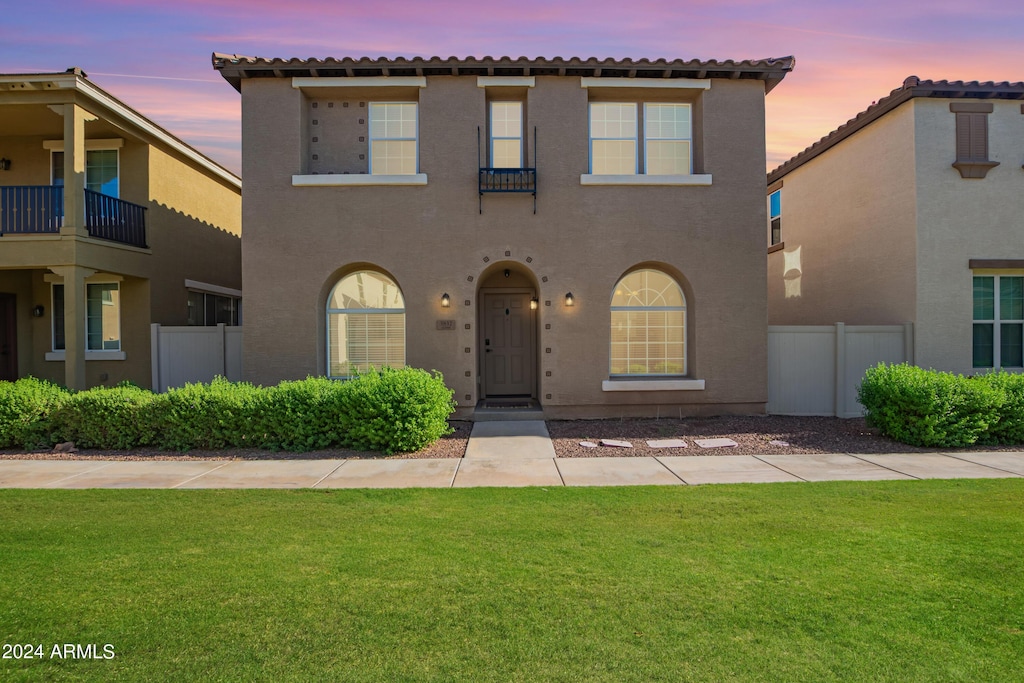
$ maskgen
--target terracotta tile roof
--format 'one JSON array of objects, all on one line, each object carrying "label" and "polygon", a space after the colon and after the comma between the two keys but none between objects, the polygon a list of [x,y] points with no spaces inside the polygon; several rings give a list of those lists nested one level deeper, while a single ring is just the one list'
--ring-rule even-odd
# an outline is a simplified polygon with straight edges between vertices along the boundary
[{"label": "terracotta tile roof", "polygon": [[755,79],[764,81],[766,92],[774,88],[795,65],[794,56],[741,61],[641,59],[555,58],[467,57],[406,57],[299,59],[264,58],[214,53],[212,57],[213,66],[238,91],[242,79],[262,77],[347,77],[465,75],[488,76],[536,76],[543,75],[642,78],[704,78]]},{"label": "terracotta tile roof", "polygon": [[937,81],[920,79],[916,76],[908,76],[900,86],[815,143],[770,172],[767,179],[768,184],[772,184],[793,170],[821,154],[905,102],[915,97],[1024,100],[1024,82]]}]

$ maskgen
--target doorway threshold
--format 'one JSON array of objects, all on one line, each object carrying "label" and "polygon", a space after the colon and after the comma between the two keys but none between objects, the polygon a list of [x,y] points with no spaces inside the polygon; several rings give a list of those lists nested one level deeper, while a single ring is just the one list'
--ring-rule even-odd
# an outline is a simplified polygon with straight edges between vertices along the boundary
[{"label": "doorway threshold", "polygon": [[527,397],[492,397],[478,401],[472,419],[478,421],[525,420],[544,420],[543,410],[537,400]]}]

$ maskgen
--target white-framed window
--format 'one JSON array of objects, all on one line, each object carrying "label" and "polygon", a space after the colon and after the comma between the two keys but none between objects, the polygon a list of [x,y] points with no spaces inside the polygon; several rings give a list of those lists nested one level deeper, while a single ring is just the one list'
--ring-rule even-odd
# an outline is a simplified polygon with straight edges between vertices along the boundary
[{"label": "white-framed window", "polygon": [[[589,107],[590,153],[590,173],[596,175],[620,175],[679,176],[692,174],[692,111],[690,103],[644,103],[642,121],[637,103],[591,102]],[[643,154],[640,153],[638,144],[641,128],[643,132]]]},{"label": "white-framed window", "polygon": [[590,152],[590,173],[602,175],[631,175],[638,173],[637,148],[637,134],[638,128],[636,103],[602,103],[590,103],[589,112]]},{"label": "white-framed window", "polygon": [[692,173],[691,150],[692,128],[690,105],[673,103],[646,103],[644,107],[645,173],[649,175],[688,175]]},{"label": "white-framed window", "polygon": [[384,366],[401,367],[405,366],[405,318],[404,297],[394,281],[382,273],[371,271],[359,271],[343,277],[331,291],[327,304],[327,359],[328,375],[333,378],[347,378],[358,372]]},{"label": "white-framed window", "polygon": [[1024,368],[1024,275],[975,275],[973,279],[973,318],[972,365],[976,368]]},{"label": "white-framed window", "polygon": [[490,105],[490,159],[492,168],[523,168],[523,107],[522,102],[501,101],[492,101]]},{"label": "white-framed window", "polygon": [[414,102],[370,102],[369,107],[370,135],[370,174],[381,175],[415,175],[418,169],[418,105]]},{"label": "white-framed window", "polygon": [[[119,149],[91,149],[86,151],[86,189],[116,198],[119,197]],[[55,150],[51,154],[51,168],[52,184],[56,186],[64,186],[64,152]]]},{"label": "white-framed window", "polygon": [[770,231],[770,245],[780,244],[781,240],[781,190],[777,190],[769,195],[769,209]]},{"label": "white-framed window", "polygon": [[[121,311],[119,283],[115,282],[105,283],[86,283],[86,351],[121,351],[120,320]],[[52,284],[52,351],[65,351],[65,301],[63,284],[56,283]]]},{"label": "white-framed window", "polygon": [[658,270],[644,269],[631,272],[616,283],[611,300],[611,340],[609,372],[612,377],[651,376],[684,376],[687,372],[686,345],[686,301],[681,287],[672,277]]}]

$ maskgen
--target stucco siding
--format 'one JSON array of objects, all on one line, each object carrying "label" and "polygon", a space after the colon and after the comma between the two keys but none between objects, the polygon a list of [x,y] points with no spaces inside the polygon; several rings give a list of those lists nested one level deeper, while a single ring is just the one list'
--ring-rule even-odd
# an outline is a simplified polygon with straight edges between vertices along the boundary
[{"label": "stucco siding", "polygon": [[916,284],[914,139],[916,134],[913,104],[905,104],[782,177],[782,250],[768,254],[769,323],[775,325],[816,325],[840,322],[858,325],[888,325],[914,321]]},{"label": "stucco siding", "polygon": [[[477,192],[477,126],[485,130],[487,92],[471,77],[431,77],[418,93],[420,170],[429,180],[424,187],[293,187],[291,175],[302,172],[312,136],[305,110],[318,95],[305,95],[284,78],[243,81],[244,275],[246,300],[245,373],[249,380],[264,384],[326,372],[326,298],[342,275],[369,266],[393,276],[405,296],[408,364],[442,371],[463,406],[477,401],[481,358],[478,309],[480,280],[502,263],[535,285],[540,304],[537,315],[538,399],[551,414],[654,413],[659,405],[690,405],[694,413],[724,406],[759,412],[767,399],[763,174],[763,86],[759,82],[716,80],[702,98],[704,166],[714,179],[710,187],[643,187],[581,186],[580,176],[588,173],[587,92],[575,78],[539,77],[528,91],[526,131],[533,157],[533,126],[537,126],[537,214],[530,195],[487,195],[481,205]],[[653,264],[678,277],[688,295],[690,376],[707,380],[704,392],[602,392],[601,382],[608,379],[611,293],[618,278],[641,264]],[[454,320],[454,330],[437,330],[437,320]],[[447,291],[453,306],[443,310],[439,298]],[[572,291],[577,305],[565,307],[565,293]]]},{"label": "stucco siding", "polygon": [[956,118],[946,99],[915,100],[915,117],[919,143],[916,149],[918,224],[917,318],[916,349],[918,365],[963,373],[972,373],[972,273],[968,265],[969,259],[1024,259],[1024,169],[1024,119],[1019,101],[985,100],[993,104],[993,112],[988,116],[990,161],[1000,162],[981,179],[964,179],[951,164],[956,160],[955,142]]}]

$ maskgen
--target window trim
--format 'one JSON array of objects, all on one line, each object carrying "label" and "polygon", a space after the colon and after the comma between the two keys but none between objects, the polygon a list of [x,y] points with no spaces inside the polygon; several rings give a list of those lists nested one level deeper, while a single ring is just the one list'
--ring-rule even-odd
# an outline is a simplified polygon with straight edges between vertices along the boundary
[{"label": "window trim", "polygon": [[[1012,372],[1019,372],[1024,370],[1024,364],[1008,366],[1002,364],[1001,325],[1006,324],[1020,324],[1024,329],[1024,318],[1018,319],[1002,319],[1000,308],[1001,278],[1024,278],[1024,271],[1012,271],[1008,272],[980,269],[972,271],[972,312],[971,325],[972,333],[971,356],[971,370],[982,372],[1004,370]],[[974,309],[973,285],[975,278],[988,277],[993,278],[993,317],[989,319],[978,319],[974,317]],[[992,325],[992,357],[993,363],[990,367],[985,365],[979,366],[974,365],[975,346],[974,345],[973,332],[975,325]]]},{"label": "window trim", "polygon": [[[93,276],[85,280],[86,300],[83,305],[84,329],[86,337],[85,342],[88,346],[88,287],[92,285],[115,284],[119,293],[117,329],[118,341],[118,349],[85,349],[85,361],[99,361],[103,360],[122,361],[126,360],[127,356],[122,346],[123,341],[122,328],[123,306],[120,298],[121,288],[121,281],[116,278],[103,277],[97,278]],[[66,357],[66,349],[55,349],[56,322],[54,314],[57,308],[54,304],[56,286],[64,287],[64,281],[50,281],[50,328],[50,351],[45,352],[44,357],[46,361],[64,361]]]},{"label": "window trim", "polygon": [[[383,101],[368,101],[367,106],[367,113],[368,129],[367,133],[368,149],[367,153],[368,175],[387,178],[392,177],[413,177],[419,174],[419,130],[420,118],[418,101],[400,100],[385,100]],[[373,133],[373,107],[381,105],[413,105],[415,114],[415,129],[413,138],[402,137],[394,138],[376,138]],[[410,174],[394,174],[374,173],[373,154],[374,141],[387,141],[406,142],[411,140],[414,144],[414,172]]]},{"label": "window trim", "polygon": [[[648,390],[670,390],[667,384],[660,389],[650,382],[666,382],[697,381],[701,382],[700,387],[679,384],[678,389],[693,388],[703,388],[703,381],[690,379],[689,351],[689,314],[686,294],[677,278],[665,271],[654,267],[639,267],[628,271],[616,280],[612,288],[611,299],[609,303],[609,322],[608,379],[619,387],[628,386],[638,382],[646,385]],[[678,373],[612,373],[613,353],[614,342],[611,335],[614,322],[614,314],[617,312],[648,311],[680,312],[682,316],[682,371]],[[667,278],[677,288],[682,302],[682,306],[629,305],[625,306],[617,306],[613,304],[617,290],[623,281],[633,275],[645,272],[652,272]],[[625,391],[638,389],[603,388],[604,391]]]},{"label": "window trim", "polygon": [[[408,348],[408,330],[406,326],[406,298],[404,293],[393,276],[383,271],[370,268],[362,268],[348,273],[340,277],[331,287],[328,293],[324,309],[325,319],[325,355],[326,365],[324,375],[330,379],[349,380],[353,375],[331,375],[332,356],[331,335],[331,316],[342,314],[346,315],[367,314],[401,314],[403,318],[403,332],[402,347],[403,367],[406,363]],[[402,308],[373,308],[353,309],[331,308],[331,301],[336,290],[344,281],[361,273],[368,273],[385,278],[396,288],[402,299]]]}]

